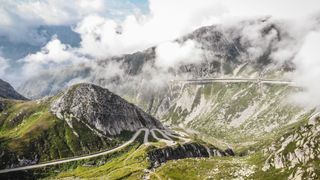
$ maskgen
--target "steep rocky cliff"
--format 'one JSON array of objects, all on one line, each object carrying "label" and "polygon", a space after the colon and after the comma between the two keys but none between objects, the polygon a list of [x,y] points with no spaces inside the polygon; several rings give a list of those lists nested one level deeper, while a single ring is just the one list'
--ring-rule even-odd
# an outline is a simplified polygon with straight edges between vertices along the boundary
[{"label": "steep rocky cliff", "polygon": [[0,98],[8,99],[25,100],[27,99],[14,90],[14,88],[8,83],[0,79]]},{"label": "steep rocky cliff", "polygon": [[167,147],[163,148],[155,149],[149,152],[148,153],[149,160],[151,161],[152,167],[157,167],[166,162],[170,160],[175,160],[188,158],[205,157],[216,156],[220,157],[227,156],[234,156],[234,152],[230,149],[225,150],[227,151],[222,151],[216,148],[210,148],[198,143],[187,143],[185,144],[180,145],[173,147]]},{"label": "steep rocky cliff", "polygon": [[[117,135],[124,131],[135,131],[143,127],[150,128],[156,127],[162,129],[163,127],[160,122],[134,105],[129,103],[120,97],[112,93],[108,90],[92,84],[81,84],[73,86],[69,89],[51,104],[51,110],[58,118],[67,120],[74,118],[92,127],[105,135]],[[68,122],[71,128],[73,126],[71,122]]]}]

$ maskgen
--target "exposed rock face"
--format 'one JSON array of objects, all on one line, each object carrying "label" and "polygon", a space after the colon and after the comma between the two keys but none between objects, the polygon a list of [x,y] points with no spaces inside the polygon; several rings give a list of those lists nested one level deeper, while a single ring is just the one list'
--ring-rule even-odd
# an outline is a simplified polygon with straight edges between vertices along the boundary
[{"label": "exposed rock face", "polygon": [[319,177],[316,167],[318,166],[318,162],[320,158],[320,150],[319,146],[320,142],[320,118],[313,117],[309,120],[308,124],[300,127],[292,133],[284,135],[281,139],[275,142],[268,148],[264,150],[265,155],[268,157],[263,168],[264,171],[268,171],[270,168],[281,169],[294,169],[290,175],[289,179],[301,179],[301,177],[310,177],[310,179],[318,179]]},{"label": "exposed rock face", "polygon": [[[217,156],[221,157],[222,156],[232,156],[234,155],[233,151],[229,148],[228,153],[223,151],[220,150],[215,148],[209,148],[203,145],[196,143],[186,143],[188,144],[179,145],[175,147],[167,147],[160,149],[156,149],[149,152],[148,155],[152,165],[152,167],[157,167],[163,163],[168,162],[166,161],[173,160],[189,158],[202,157]],[[231,151],[233,153],[229,154]]]},{"label": "exposed rock face", "polygon": [[14,90],[14,88],[8,83],[0,79],[0,98],[9,99],[23,100],[27,100],[27,99]]},{"label": "exposed rock face", "polygon": [[[114,94],[108,90],[92,84],[80,84],[70,88],[51,105],[51,110],[58,118],[67,120],[70,118],[75,118],[79,121],[81,121],[89,126],[94,128],[105,135],[117,135],[124,131],[135,131],[141,128],[163,128],[162,124],[157,120],[134,105],[129,103],[120,97]],[[68,124],[72,127],[72,124]]]},{"label": "exposed rock face", "polygon": [[39,158],[37,154],[32,152],[30,156],[27,157],[18,155],[10,152],[0,151],[0,163],[1,161],[0,165],[1,169],[12,168],[37,164],[39,162]]}]

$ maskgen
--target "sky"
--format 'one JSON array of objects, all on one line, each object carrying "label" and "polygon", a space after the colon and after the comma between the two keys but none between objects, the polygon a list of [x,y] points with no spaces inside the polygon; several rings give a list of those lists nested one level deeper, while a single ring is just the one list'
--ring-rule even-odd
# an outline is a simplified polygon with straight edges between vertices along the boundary
[{"label": "sky", "polygon": [[[0,23],[0,46],[7,46],[3,42],[7,44],[13,43],[21,45],[30,45],[31,52],[38,50],[42,47],[56,34],[63,36],[60,32],[70,34],[74,32],[71,29],[85,19],[86,17],[95,15],[114,22],[119,26],[135,26],[131,32],[136,30],[135,35],[139,31],[144,34],[156,33],[160,35],[156,43],[167,40],[191,31],[203,25],[210,25],[216,23],[220,23],[226,19],[245,17],[262,16],[270,16],[279,18],[294,19],[302,19],[319,11],[320,3],[316,0],[258,0],[203,0],[199,1],[193,0],[79,0],[77,1],[69,0],[0,0],[0,17],[2,20]],[[3,56],[10,58],[14,57],[9,52],[14,50],[3,48]],[[50,33],[45,35],[38,28],[44,25]],[[72,45],[77,44],[75,38],[70,41],[60,38],[61,41],[66,41]],[[64,28],[63,31],[53,31],[49,28],[56,27]],[[171,27],[169,32],[164,27],[159,33],[160,26],[166,26]],[[15,58],[20,58],[28,53],[27,52]],[[130,50],[133,48],[126,48]],[[148,27],[152,26],[157,28]]]},{"label": "sky", "polygon": [[[201,62],[201,53],[196,43],[191,41],[181,44],[170,42],[175,39],[193,31],[199,27],[218,24],[222,24],[227,27],[236,26],[244,19],[253,19],[270,17],[275,22],[287,22],[280,25],[286,30],[289,37],[287,41],[283,41],[277,46],[277,50],[273,54],[274,61],[281,61],[294,54],[294,62],[297,66],[296,78],[306,89],[311,89],[313,81],[304,85],[304,76],[316,80],[320,78],[317,73],[310,73],[307,69],[311,68],[316,71],[318,67],[317,53],[309,53],[314,51],[311,47],[318,47],[318,41],[311,41],[318,37],[320,17],[320,0],[314,0],[183,0],[52,0],[0,0],[0,78],[4,79],[17,86],[27,79],[52,69],[57,70],[64,67],[77,64],[143,50],[153,46],[158,46],[157,51],[156,65],[163,69],[169,68],[178,64],[191,63],[187,57],[192,57],[193,61]],[[248,53],[258,56],[267,46],[273,37],[263,37],[257,32],[262,29],[261,25],[241,24],[239,31],[244,38],[254,46],[248,48]],[[305,54],[312,54],[311,58]]]}]

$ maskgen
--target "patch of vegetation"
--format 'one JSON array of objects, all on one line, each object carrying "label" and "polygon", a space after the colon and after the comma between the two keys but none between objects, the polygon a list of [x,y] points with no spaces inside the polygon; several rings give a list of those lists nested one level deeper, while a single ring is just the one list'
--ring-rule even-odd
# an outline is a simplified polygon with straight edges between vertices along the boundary
[{"label": "patch of vegetation", "polygon": [[[149,147],[142,145],[142,146],[136,144],[132,146],[121,152],[119,152],[106,159],[105,158],[106,162],[100,165],[96,163],[90,163],[96,165],[87,165],[85,164],[79,165],[75,168],[64,171],[54,176],[54,179],[69,178],[78,178],[87,179],[91,178],[108,179],[141,179],[144,174],[143,170],[149,168],[150,164],[147,159],[147,153]],[[98,160],[98,158],[95,160],[91,160],[91,162]]]},{"label": "patch of vegetation", "polygon": [[[300,121],[309,113],[301,114],[304,110],[299,107],[285,103],[286,97],[291,93],[297,91],[296,89],[285,85],[264,84],[260,86],[256,83],[247,82],[241,83],[225,83],[218,82],[203,85],[192,84],[188,84],[183,87],[183,92],[175,104],[172,105],[168,112],[163,116],[162,120],[173,125],[184,125],[187,119],[193,118],[184,126],[201,134],[201,136],[213,137],[240,149],[255,149],[256,144],[265,144],[265,138],[269,143],[269,139],[273,139],[278,136],[285,127]],[[180,106],[187,97],[194,100],[190,111],[182,106]],[[196,108],[201,104],[206,104],[206,107],[202,107],[201,113]],[[235,122],[231,127],[232,121],[241,121]]]},{"label": "patch of vegetation", "polygon": [[[37,156],[38,160],[42,162],[73,156],[76,156],[95,152],[112,148],[121,144],[132,136],[132,133],[128,132],[122,132],[121,136],[113,137],[101,137],[84,124],[78,121],[74,123],[72,128],[63,120],[58,119],[49,111],[50,105],[50,99],[46,100],[40,101],[14,101],[8,100],[5,109],[0,114],[0,143],[1,151],[5,151],[5,156],[1,157],[1,161],[11,164],[17,164],[17,156],[32,160]],[[2,168],[7,165],[2,163],[0,166]]]},{"label": "patch of vegetation", "polygon": [[212,158],[200,158],[186,159],[174,161],[170,161],[160,167],[152,174],[151,179],[186,179],[190,180],[207,179],[225,179],[240,178],[236,173],[242,167],[246,165],[244,160],[242,158],[220,157],[214,157]]}]

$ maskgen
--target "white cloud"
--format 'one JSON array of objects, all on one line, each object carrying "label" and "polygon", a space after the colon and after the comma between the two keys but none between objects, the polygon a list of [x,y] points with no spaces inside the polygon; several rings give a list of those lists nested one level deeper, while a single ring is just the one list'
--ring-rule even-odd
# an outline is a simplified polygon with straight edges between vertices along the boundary
[{"label": "white cloud", "polygon": [[307,106],[311,106],[312,107],[320,105],[320,93],[319,95],[320,89],[320,54],[318,49],[320,46],[320,32],[311,32],[307,37],[305,42],[294,61],[297,67],[294,77],[295,82],[300,86],[304,88],[304,91],[296,94],[293,96],[294,100],[300,104]]},{"label": "white cloud", "polygon": [[310,15],[315,12],[320,10],[320,2],[317,0],[307,0],[303,1],[299,0],[258,0],[260,1],[254,0],[219,0],[228,10],[227,16],[233,17],[237,17],[241,16],[245,17],[260,16],[272,16],[278,18],[291,18],[296,19],[303,18]]},{"label": "white cloud", "polygon": [[[266,15],[271,15],[277,18],[292,18],[296,19],[313,13],[317,10],[320,10],[319,1],[315,0],[307,0],[303,2],[299,0],[263,0],[259,1],[253,0],[201,0],[201,3],[197,0],[149,0],[149,4],[150,14],[144,15],[139,13],[127,16],[121,23],[117,20],[104,18],[107,10],[108,4],[112,4],[113,1],[99,0],[81,0],[77,1],[69,0],[46,0],[42,1],[34,0],[22,1],[16,0],[10,1],[0,0],[0,17],[2,17],[0,34],[9,35],[11,40],[28,42],[28,40],[40,43],[44,41],[32,27],[44,24],[49,25],[74,24],[79,22],[78,26],[75,30],[82,34],[83,42],[83,48],[87,53],[99,56],[115,55],[125,53],[131,53],[135,51],[144,49],[162,42],[174,39],[201,26],[224,22],[228,19]],[[115,33],[122,27],[122,34]],[[88,27],[93,29],[88,31]]]},{"label": "white cloud", "polygon": [[[280,2],[275,0],[264,1],[244,0],[203,0],[200,2],[196,0],[149,0],[150,15],[129,15],[121,22],[96,15],[90,16],[81,21],[75,29],[82,37],[83,41],[82,43],[84,51],[88,53],[99,57],[129,53],[145,49],[160,43],[172,40],[194,30],[199,27],[219,23],[224,23],[235,19],[239,20],[244,18],[270,15],[275,18],[290,18],[294,20],[303,19],[312,14],[317,10],[320,10],[318,0],[305,0],[309,2],[302,3],[298,0],[284,0]],[[250,30],[257,34],[256,29],[243,29],[248,35]],[[251,52],[255,54],[262,53],[257,49],[252,49]],[[257,42],[260,46],[263,42]],[[300,9],[299,14],[295,12]]]},{"label": "white cloud", "polygon": [[54,63],[63,63],[66,61],[70,60],[72,56],[72,53],[68,51],[71,48],[66,45],[61,43],[59,39],[53,38],[47,45],[43,47],[41,51],[34,54],[29,55],[23,60],[28,63],[34,62],[36,63],[40,63],[44,64],[53,62]]},{"label": "white cloud", "polygon": [[[307,17],[320,9],[320,5],[318,0],[270,0],[181,0],[149,0],[150,14],[135,13],[125,17],[123,21],[107,18],[104,13],[108,10],[104,0],[50,0],[38,1],[34,0],[24,1],[8,1],[0,0],[0,18],[4,20],[0,22],[0,35],[8,35],[12,40],[17,41],[44,43],[43,38],[39,37],[34,27],[45,24],[46,25],[77,24],[73,29],[81,35],[81,47],[73,48],[61,43],[58,39],[54,38],[42,48],[40,52],[32,54],[21,60],[25,63],[24,72],[25,76],[33,75],[51,69],[56,69],[70,65],[75,65],[95,59],[100,59],[105,57],[138,51],[160,44],[156,50],[156,68],[165,69],[188,63],[196,63],[201,61],[201,52],[194,41],[188,41],[183,44],[179,44],[175,42],[168,42],[204,25],[223,24],[228,30],[228,23],[235,27],[239,25],[236,32],[226,32],[228,37],[241,34],[241,43],[247,45],[249,56],[254,59],[262,55],[271,44],[274,49],[271,55],[273,59],[281,62],[294,57],[302,45],[301,43],[310,30],[314,28],[315,22],[311,20],[306,21]],[[273,44],[274,40],[278,38],[277,32],[273,30],[266,37],[260,33],[269,23],[243,24],[237,24],[242,19],[268,15],[273,16],[273,19],[290,19],[293,24],[283,24],[281,28],[288,30],[281,41]],[[165,72],[150,66],[143,69],[143,78],[155,78],[157,83],[169,80]],[[111,64],[106,75],[101,68],[96,76],[112,77],[113,70],[120,71],[119,67]]]},{"label": "white cloud", "polygon": [[4,0],[0,0],[0,18],[2,19],[0,22],[1,29],[0,30],[0,36],[5,36],[9,38],[12,42],[26,42],[32,44],[40,44],[44,43],[44,41],[39,34],[36,29],[39,25],[70,25],[75,24],[79,21],[84,17],[88,15],[93,13],[97,14],[101,14],[105,11],[106,7],[104,0],[80,0],[76,1],[72,0],[45,0],[41,1],[37,0],[26,0],[28,1],[12,0],[8,1]]},{"label": "white cloud", "polygon": [[117,36],[116,31],[117,25],[114,21],[110,20],[108,20],[100,16],[94,15],[86,17],[83,21],[81,21],[75,29],[76,32],[80,33],[82,41],[81,42],[81,48],[83,52],[91,55],[97,57],[104,57],[108,55],[109,54],[114,54],[109,51],[117,51],[113,49],[115,49],[119,48],[119,46],[117,40]]},{"label": "white cloud", "polygon": [[76,32],[80,33],[83,40],[82,45],[83,49],[92,55],[97,55],[98,57],[105,56],[116,55],[126,53],[130,53],[148,48],[162,42],[172,40],[197,28],[198,27],[211,24],[216,21],[218,16],[224,12],[224,9],[214,1],[205,0],[201,3],[194,0],[175,1],[161,0],[150,0],[150,15],[144,15],[140,14],[127,16],[124,21],[117,23],[117,21],[109,19],[96,15],[86,17],[83,21],[81,21],[75,29]]},{"label": "white cloud", "polygon": [[89,61],[89,59],[81,54],[78,54],[76,50],[67,45],[60,43],[62,42],[54,37],[51,41],[46,44],[40,51],[34,54],[31,54],[20,60],[24,63],[23,72],[24,77],[28,77],[39,74],[39,73],[44,72],[48,70],[54,70],[65,67],[66,66],[75,65]]},{"label": "white cloud", "polygon": [[[22,1],[14,0],[12,1],[8,1],[2,2],[2,10],[6,10],[7,12],[11,14],[11,18],[18,17],[30,23],[42,23],[52,25],[57,25],[73,23],[87,15],[93,13],[102,13],[105,9],[105,4],[103,0],[80,0],[76,1],[70,0],[46,0],[42,1],[34,0]],[[10,7],[10,9],[7,8]]]},{"label": "white cloud", "polygon": [[203,60],[202,55],[202,51],[198,46],[197,48],[196,42],[192,41],[193,40],[189,40],[182,44],[177,43],[179,42],[169,42],[163,43],[157,46],[156,51],[156,58],[155,65],[161,68],[167,69],[170,68],[176,67],[182,65],[194,63],[198,64],[199,63]]}]

